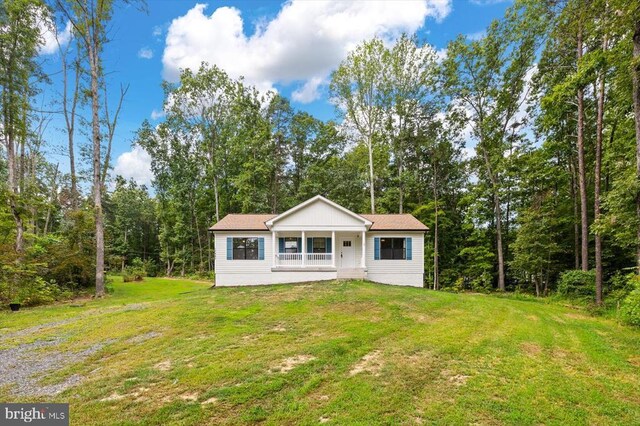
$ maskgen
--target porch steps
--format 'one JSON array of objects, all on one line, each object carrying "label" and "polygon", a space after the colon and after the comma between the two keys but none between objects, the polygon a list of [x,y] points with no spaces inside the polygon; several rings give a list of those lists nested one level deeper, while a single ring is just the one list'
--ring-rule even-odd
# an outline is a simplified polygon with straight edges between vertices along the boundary
[{"label": "porch steps", "polygon": [[366,279],[366,270],[363,268],[351,268],[347,269],[337,269],[337,278],[346,280],[349,279]]}]

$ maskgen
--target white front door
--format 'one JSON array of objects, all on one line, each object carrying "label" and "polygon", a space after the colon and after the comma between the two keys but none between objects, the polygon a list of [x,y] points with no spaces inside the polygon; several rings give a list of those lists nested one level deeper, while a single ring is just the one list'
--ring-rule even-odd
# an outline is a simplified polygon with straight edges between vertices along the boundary
[{"label": "white front door", "polygon": [[354,243],[353,238],[342,238],[340,242],[339,251],[340,249],[340,268],[355,268],[355,247]]}]

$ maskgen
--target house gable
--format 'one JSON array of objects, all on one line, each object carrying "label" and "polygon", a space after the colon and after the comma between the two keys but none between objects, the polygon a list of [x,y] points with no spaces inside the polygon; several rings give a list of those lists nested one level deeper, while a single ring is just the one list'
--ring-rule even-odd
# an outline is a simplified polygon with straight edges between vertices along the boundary
[{"label": "house gable", "polygon": [[367,219],[360,216],[337,204],[332,202],[321,196],[317,196],[281,214],[266,222],[266,225],[273,230],[280,230],[310,228],[321,228],[326,227],[334,229],[366,230],[372,223]]}]

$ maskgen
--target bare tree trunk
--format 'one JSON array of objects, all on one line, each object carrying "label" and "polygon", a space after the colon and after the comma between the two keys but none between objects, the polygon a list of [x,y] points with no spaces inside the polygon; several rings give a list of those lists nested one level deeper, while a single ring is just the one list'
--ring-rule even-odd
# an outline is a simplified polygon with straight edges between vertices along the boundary
[{"label": "bare tree trunk", "polygon": [[[24,225],[19,210],[17,202],[18,192],[18,186],[16,180],[16,174],[15,147],[15,143],[11,134],[7,131],[8,135],[5,135],[5,143],[7,151],[8,168],[9,200],[10,207],[16,226],[16,235],[15,248],[17,252],[22,252],[24,249],[24,239],[23,235],[24,231]],[[5,129],[9,129],[9,127],[5,125]]]},{"label": "bare tree trunk", "polygon": [[56,196],[57,192],[57,180],[59,163],[58,165],[57,163],[52,181],[50,198],[49,205],[47,208],[47,212],[45,220],[44,229],[44,235],[46,236],[50,222],[51,214],[51,207],[55,201]]},{"label": "bare tree trunk", "polygon": [[[605,70],[603,70],[599,80],[597,95],[597,111],[596,134],[595,168],[594,211],[594,220],[598,222],[601,212],[601,179],[602,157],[603,135],[604,106],[605,100]],[[595,296],[596,304],[601,306],[603,294],[603,277],[602,254],[602,241],[600,233],[596,231],[595,236],[595,266],[596,270],[595,285],[596,294]],[[606,35],[603,41],[603,50],[606,51],[607,45]]]},{"label": "bare tree trunk", "polygon": [[[578,162],[578,177],[580,198],[581,216],[581,266],[583,271],[589,271],[588,254],[588,222],[587,199],[586,171],[585,164],[584,133],[584,92],[583,88],[578,88],[577,93],[578,116],[577,123],[577,140]],[[583,41],[582,28],[578,28],[577,45],[577,62],[581,60],[583,52]]]},{"label": "bare tree trunk", "polygon": [[[633,100],[635,123],[636,149],[636,180],[640,183],[640,20],[635,21],[635,28],[633,38],[633,61],[634,67],[632,71],[633,92],[632,96]],[[638,274],[640,274],[640,222],[637,231],[637,250],[636,257]],[[640,190],[636,197],[636,212],[639,223],[640,221]]]},{"label": "bare tree trunk", "polygon": [[219,200],[218,183],[218,179],[217,174],[214,174],[214,189],[215,207],[216,223],[220,221],[219,212]]},{"label": "bare tree trunk", "polygon": [[506,291],[504,265],[504,257],[502,237],[502,231],[501,222],[502,222],[500,201],[499,196],[497,193],[497,189],[494,189],[494,198],[496,221],[497,250],[498,252],[498,275],[499,273],[498,282],[498,286],[501,291]]},{"label": "bare tree trunk", "polygon": [[81,66],[78,58],[74,63],[75,73],[75,77],[73,93],[71,101],[71,105],[69,105],[68,94],[68,69],[67,56],[71,43],[68,44],[65,50],[62,50],[56,35],[56,40],[58,44],[62,64],[63,82],[63,97],[62,102],[63,112],[67,133],[69,158],[71,187],[71,205],[75,210],[78,206],[78,198],[77,179],[75,163],[74,138],[75,128],[76,108],[78,103],[79,97],[81,74]]},{"label": "bare tree trunk", "polygon": [[[122,255],[121,264],[121,272],[124,273],[126,260],[126,254],[124,254]],[[124,243],[125,249],[126,251],[127,243],[127,229],[125,229],[124,234]]]},{"label": "bare tree trunk", "polygon": [[368,139],[368,144],[367,142],[369,161],[369,169],[370,191],[371,214],[375,214],[375,194],[374,179],[373,156],[373,137],[370,132]]},{"label": "bare tree trunk", "polygon": [[439,290],[439,261],[438,220],[439,220],[438,213],[438,204],[437,181],[437,164],[434,163],[434,181],[433,188],[435,209],[434,216],[434,260],[433,258],[434,265],[434,269],[433,286],[434,290]]},{"label": "bare tree trunk", "polygon": [[574,269],[580,269],[580,250],[579,209],[577,196],[576,179],[576,173],[575,166],[571,158],[570,168],[571,174],[571,196],[573,205],[574,217],[573,223],[574,231]]},{"label": "bare tree trunk", "polygon": [[99,58],[97,34],[93,33],[88,43],[88,51],[90,66],[90,77],[92,124],[93,160],[93,192],[94,200],[96,251],[96,297],[103,297],[105,294],[104,271],[104,229],[102,205],[101,153],[101,141],[100,120],[99,111],[100,107],[99,92]]},{"label": "bare tree trunk", "polygon": [[108,133],[107,134],[107,146],[101,178],[102,183],[106,182],[109,166],[113,139],[114,137],[119,115],[121,111],[122,105],[129,88],[129,84],[125,87],[121,86],[120,91],[120,98],[112,121],[110,120],[106,86],[104,90],[104,100],[105,116]]},{"label": "bare tree trunk", "polygon": [[498,180],[493,171],[490,162],[487,151],[484,147],[481,147],[482,154],[484,159],[488,174],[492,184],[492,188],[494,204],[494,208],[496,231],[496,239],[498,259],[498,287],[501,292],[506,290],[504,265],[504,256],[502,236],[502,219],[501,202],[499,192]]},{"label": "bare tree trunk", "polygon": [[404,191],[402,179],[402,165],[399,165],[398,170],[398,178],[399,182],[398,186],[399,190],[399,214],[403,214],[404,195]]}]

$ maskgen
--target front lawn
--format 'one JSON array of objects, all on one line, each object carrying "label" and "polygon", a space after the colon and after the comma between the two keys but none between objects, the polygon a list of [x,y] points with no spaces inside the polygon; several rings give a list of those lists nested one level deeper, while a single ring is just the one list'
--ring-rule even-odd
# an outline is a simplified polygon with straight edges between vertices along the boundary
[{"label": "front lawn", "polygon": [[152,278],[143,283],[123,283],[116,277],[113,292],[107,299],[0,313],[0,401],[50,401],[71,403],[71,424],[241,424],[259,422],[270,424],[461,424],[637,424],[640,418],[640,331],[558,305],[480,295],[461,295],[351,281],[259,287],[210,289],[208,283]]}]

